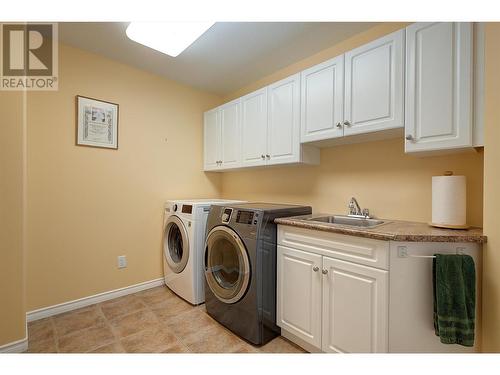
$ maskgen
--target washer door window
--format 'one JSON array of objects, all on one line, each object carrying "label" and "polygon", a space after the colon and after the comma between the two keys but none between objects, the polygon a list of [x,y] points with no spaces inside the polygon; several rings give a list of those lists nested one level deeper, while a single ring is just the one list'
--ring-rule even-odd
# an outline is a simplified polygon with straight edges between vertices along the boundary
[{"label": "washer door window", "polygon": [[163,248],[164,248],[164,257],[170,268],[173,272],[178,273],[182,272],[186,266],[189,255],[189,239],[185,228],[181,220],[177,216],[173,215],[168,218],[165,228]]},{"label": "washer door window", "polygon": [[239,236],[230,228],[223,226],[217,226],[211,230],[207,237],[205,255],[205,269],[206,279],[209,287],[216,297],[221,301],[228,304],[237,302],[241,299],[247,290],[250,278],[250,265],[246,249]]}]

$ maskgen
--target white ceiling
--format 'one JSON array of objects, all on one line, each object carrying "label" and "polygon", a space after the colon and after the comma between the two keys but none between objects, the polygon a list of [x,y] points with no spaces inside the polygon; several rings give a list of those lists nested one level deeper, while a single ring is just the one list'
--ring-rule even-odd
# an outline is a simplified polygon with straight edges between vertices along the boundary
[{"label": "white ceiling", "polygon": [[182,53],[174,58],[143,46],[128,39],[124,31],[129,23],[67,23],[59,23],[60,42],[93,52],[194,87],[221,95],[225,95],[293,63],[331,46],[353,35],[373,27],[376,23],[354,23],[332,22],[315,23],[283,22],[244,22],[240,23],[226,22],[217,23]]}]

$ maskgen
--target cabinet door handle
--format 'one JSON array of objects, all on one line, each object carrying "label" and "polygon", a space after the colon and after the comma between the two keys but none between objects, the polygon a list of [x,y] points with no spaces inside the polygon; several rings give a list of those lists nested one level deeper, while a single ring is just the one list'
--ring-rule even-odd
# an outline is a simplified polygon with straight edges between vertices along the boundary
[{"label": "cabinet door handle", "polygon": [[342,127],[342,123],[340,122],[339,121],[336,125],[337,128],[341,129]]},{"label": "cabinet door handle", "polygon": [[327,269],[323,269],[322,272],[322,274],[326,275],[328,272],[328,270]]},{"label": "cabinet door handle", "polygon": [[314,268],[313,266],[313,271],[316,272],[319,270],[319,267],[315,266]]},{"label": "cabinet door handle", "polygon": [[410,134],[408,135],[404,138],[408,141],[414,141],[414,137]]},{"label": "cabinet door handle", "polygon": [[352,124],[347,120],[345,120],[344,123],[344,125],[350,127]]},{"label": "cabinet door handle", "polygon": [[263,154],[262,153],[261,157],[264,161],[265,158],[265,155]]},{"label": "cabinet door handle", "polygon": [[269,159],[270,159],[270,155],[268,154],[266,154],[266,158]]}]

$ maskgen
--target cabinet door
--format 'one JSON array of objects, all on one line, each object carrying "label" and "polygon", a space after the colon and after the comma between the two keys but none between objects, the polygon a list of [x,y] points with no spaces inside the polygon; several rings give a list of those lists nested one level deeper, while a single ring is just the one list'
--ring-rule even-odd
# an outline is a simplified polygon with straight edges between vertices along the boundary
[{"label": "cabinet door", "polygon": [[400,30],[346,53],[345,58],[345,92],[344,135],[350,135],[403,127],[404,100],[404,30]]},{"label": "cabinet door", "polygon": [[343,136],[342,124],[343,114],[344,56],[342,55],[302,71],[301,76],[301,142],[307,142],[328,139]]},{"label": "cabinet door", "polygon": [[297,74],[268,86],[268,153],[269,157],[268,164],[275,164],[299,162],[300,160],[300,74]]},{"label": "cabinet door", "polygon": [[321,276],[322,256],[315,254],[278,246],[277,285],[277,325],[317,348],[321,348]]},{"label": "cabinet door", "polygon": [[268,126],[267,119],[267,88],[262,89],[247,95],[241,98],[242,118],[242,166],[266,165],[267,143],[267,130]]},{"label": "cabinet door", "polygon": [[240,166],[241,158],[241,135],[240,128],[241,130],[240,113],[240,99],[228,103],[220,107],[221,139],[221,154],[222,168],[234,168]]},{"label": "cabinet door", "polygon": [[406,147],[406,152],[425,151],[468,147],[472,146],[472,83],[472,23],[415,23],[406,28],[406,117],[405,121]]},{"label": "cabinet door", "polygon": [[218,108],[205,112],[204,117],[204,170],[213,170],[219,168],[219,164],[221,153],[221,133],[219,113],[219,109]]},{"label": "cabinet door", "polygon": [[323,256],[323,272],[328,271],[323,276],[323,300],[322,351],[327,352],[360,353],[388,352],[388,271],[360,265]]}]

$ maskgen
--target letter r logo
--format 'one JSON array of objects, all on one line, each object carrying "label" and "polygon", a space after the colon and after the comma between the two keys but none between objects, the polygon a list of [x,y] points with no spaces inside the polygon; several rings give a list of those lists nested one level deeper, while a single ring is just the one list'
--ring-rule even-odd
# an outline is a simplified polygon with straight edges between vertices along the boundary
[{"label": "letter r logo", "polygon": [[52,48],[53,40],[53,32],[51,24],[3,24],[2,36],[3,56],[2,67],[3,65],[3,75],[8,76],[52,76],[53,58]]}]

